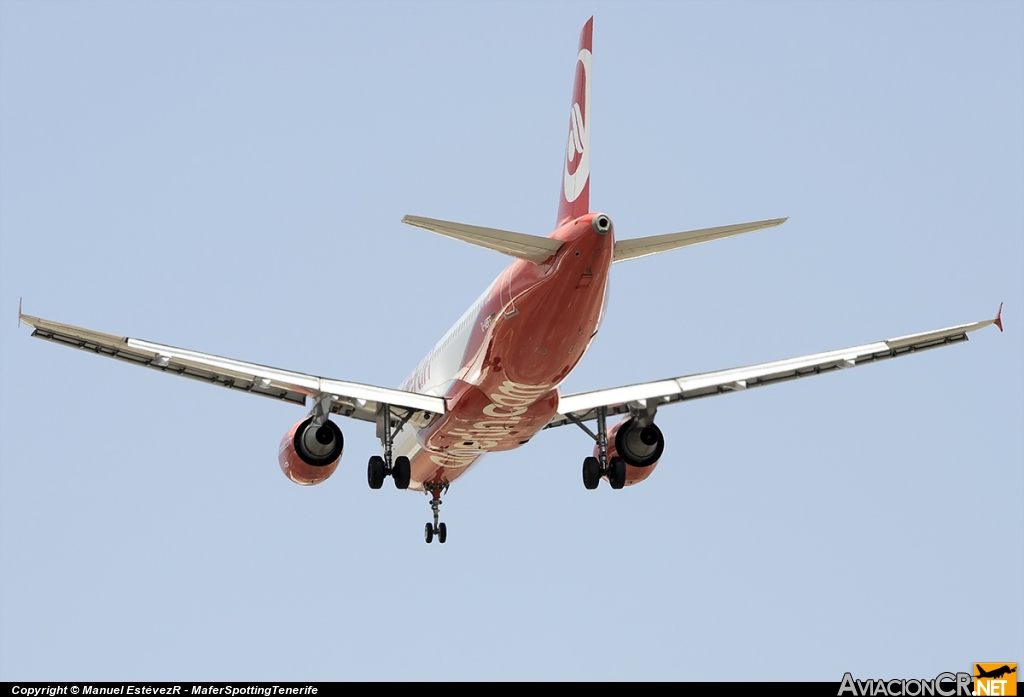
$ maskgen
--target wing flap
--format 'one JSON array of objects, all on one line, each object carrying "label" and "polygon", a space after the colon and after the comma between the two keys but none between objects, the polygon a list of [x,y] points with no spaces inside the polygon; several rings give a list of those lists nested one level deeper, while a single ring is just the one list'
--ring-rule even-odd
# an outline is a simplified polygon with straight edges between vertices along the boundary
[{"label": "wing flap", "polygon": [[415,411],[444,414],[445,408],[444,398],[319,377],[132,338],[114,335],[21,314],[20,320],[34,329],[32,336],[164,372],[300,405],[306,404],[306,397],[330,396],[332,404],[331,412],[370,422],[375,421],[379,405],[386,404]]},{"label": "wing flap", "polygon": [[995,319],[978,322],[841,349],[749,366],[564,396],[559,403],[560,411],[545,428],[549,428],[597,418],[597,408],[606,407],[608,415],[624,414],[634,409],[654,407],[757,387],[840,370],[967,341],[968,333],[995,323]]}]

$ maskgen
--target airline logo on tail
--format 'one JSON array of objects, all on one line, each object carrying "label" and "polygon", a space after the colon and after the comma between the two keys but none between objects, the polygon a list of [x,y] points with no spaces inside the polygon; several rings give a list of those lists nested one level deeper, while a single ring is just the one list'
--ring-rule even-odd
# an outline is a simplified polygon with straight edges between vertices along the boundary
[{"label": "airline logo on tail", "polygon": [[[590,174],[590,158],[589,145],[590,139],[589,122],[591,99],[591,76],[592,54],[587,48],[582,48],[578,55],[578,64],[582,64],[582,75],[577,77],[577,87],[582,82],[582,95],[574,93],[574,102],[571,109],[569,135],[567,144],[564,174],[564,193],[566,201],[570,203],[575,202],[583,191]],[[582,107],[580,102],[582,97]]]},{"label": "airline logo on tail", "polygon": [[589,212],[590,140],[591,113],[592,39],[593,17],[584,25],[580,38],[570,112],[569,131],[564,161],[563,180],[557,222],[558,226]]}]

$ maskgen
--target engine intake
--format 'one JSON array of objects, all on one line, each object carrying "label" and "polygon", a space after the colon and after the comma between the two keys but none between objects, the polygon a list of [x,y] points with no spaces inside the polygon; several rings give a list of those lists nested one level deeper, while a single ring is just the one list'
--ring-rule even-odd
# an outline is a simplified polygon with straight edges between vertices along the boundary
[{"label": "engine intake", "polygon": [[343,453],[344,439],[340,427],[328,418],[319,428],[312,427],[313,417],[308,417],[293,426],[284,436],[279,447],[279,463],[285,475],[294,482],[304,486],[313,485],[325,480],[333,474]]}]

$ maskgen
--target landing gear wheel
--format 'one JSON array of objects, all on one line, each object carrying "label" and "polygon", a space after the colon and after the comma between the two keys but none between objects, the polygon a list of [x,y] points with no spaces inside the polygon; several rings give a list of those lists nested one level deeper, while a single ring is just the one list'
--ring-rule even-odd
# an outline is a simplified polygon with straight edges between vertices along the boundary
[{"label": "landing gear wheel", "polygon": [[601,475],[600,470],[600,464],[597,458],[593,457],[588,457],[584,459],[582,472],[584,487],[589,490],[593,490],[597,488],[599,484]]},{"label": "landing gear wheel", "polygon": [[430,506],[433,514],[433,522],[425,525],[425,539],[428,544],[432,541],[435,535],[438,537],[439,543],[443,544],[446,540],[447,536],[447,529],[444,523],[439,522],[439,509],[442,503],[441,498],[442,492],[447,490],[447,483],[441,482],[424,482],[423,485],[425,492],[429,492],[431,496]]},{"label": "landing gear wheel", "polygon": [[411,464],[409,458],[405,456],[400,456],[395,459],[392,474],[396,488],[402,490],[408,489],[411,478]]},{"label": "landing gear wheel", "polygon": [[371,456],[368,463],[367,476],[369,487],[372,489],[381,489],[385,478],[385,466],[383,458],[379,456]]},{"label": "landing gear wheel", "polygon": [[621,489],[625,486],[626,478],[626,464],[621,457],[616,456],[610,459],[608,475],[610,485],[614,489]]}]

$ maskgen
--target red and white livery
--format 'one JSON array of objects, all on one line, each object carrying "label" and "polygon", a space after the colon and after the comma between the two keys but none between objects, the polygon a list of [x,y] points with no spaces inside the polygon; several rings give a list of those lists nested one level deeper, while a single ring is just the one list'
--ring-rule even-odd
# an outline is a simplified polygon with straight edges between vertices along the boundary
[{"label": "red and white livery", "polygon": [[[304,486],[320,483],[335,471],[343,453],[344,437],[330,414],[375,422],[382,450],[367,463],[368,486],[377,490],[390,476],[397,487],[429,494],[434,518],[425,527],[425,541],[446,541],[447,527],[438,520],[441,493],[489,452],[519,448],[544,429],[575,424],[594,441],[593,454],[583,459],[583,483],[590,490],[604,480],[615,490],[648,479],[662,455],[666,438],[654,422],[658,409],[686,400],[718,395],[852,367],[966,341],[968,333],[994,323],[1002,329],[1000,313],[993,319],[770,363],[563,396],[558,388],[584,356],[599,328],[607,299],[609,272],[615,263],[779,225],[785,218],[618,241],[610,216],[590,210],[590,143],[593,61],[592,18],[583,26],[577,56],[556,228],[546,237],[407,215],[402,222],[512,256],[513,260],[426,356],[397,390],[299,373],[57,323],[19,313],[20,320],[35,329],[31,335],[142,366],[308,407],[310,412],[287,431],[279,447],[279,464],[288,478]],[[610,427],[608,417],[622,416]]]}]

